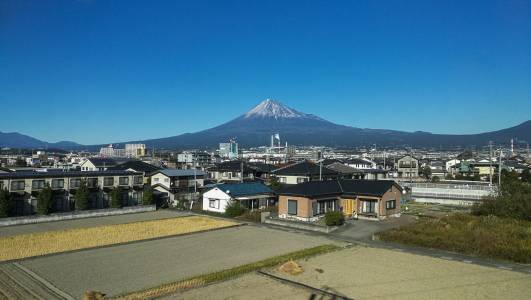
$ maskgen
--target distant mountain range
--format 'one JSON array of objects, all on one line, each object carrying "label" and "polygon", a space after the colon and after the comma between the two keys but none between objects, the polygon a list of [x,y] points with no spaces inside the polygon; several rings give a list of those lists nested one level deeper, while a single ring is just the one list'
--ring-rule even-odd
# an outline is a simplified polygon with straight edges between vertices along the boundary
[{"label": "distant mountain range", "polygon": [[79,147],[82,147],[82,145],[69,141],[62,141],[54,143],[50,143],[22,134],[16,132],[6,133],[0,131],[0,147],[16,148],[41,149],[52,148],[63,149],[67,149]]},{"label": "distant mountain range", "polygon": [[[172,137],[134,141],[130,141],[136,143],[144,143],[149,147],[169,149],[198,148],[215,147],[221,142],[225,142],[232,138],[236,139],[240,145],[245,147],[254,146],[269,145],[271,134],[279,133],[283,141],[296,145],[309,145],[342,146],[349,147],[376,144],[380,146],[399,146],[406,145],[416,147],[437,147],[485,145],[490,141],[507,144],[513,138],[522,141],[531,141],[531,120],[510,128],[485,133],[464,135],[434,134],[426,132],[408,132],[392,130],[358,128],[336,124],[323,119],[317,116],[300,112],[277,101],[266,99],[248,112],[230,121],[219,126],[194,133],[187,133]],[[0,147],[28,147],[35,148],[38,144],[69,149],[79,148],[95,149],[102,145],[82,146],[72,142],[47,143],[16,133],[0,133]],[[119,147],[125,143],[114,144]]]}]

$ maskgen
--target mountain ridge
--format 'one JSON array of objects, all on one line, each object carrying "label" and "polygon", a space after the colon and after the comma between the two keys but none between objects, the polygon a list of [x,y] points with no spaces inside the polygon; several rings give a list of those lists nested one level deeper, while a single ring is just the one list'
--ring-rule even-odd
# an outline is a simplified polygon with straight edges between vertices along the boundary
[{"label": "mountain ridge", "polygon": [[[169,137],[113,143],[117,148],[127,143],[144,143],[149,147],[169,149],[204,148],[211,148],[234,137],[242,147],[269,145],[271,134],[279,133],[282,139],[290,144],[304,146],[313,145],[350,147],[376,144],[382,146],[399,146],[406,145],[416,147],[424,147],[486,145],[490,141],[507,144],[512,137],[520,140],[531,141],[531,119],[513,127],[488,132],[473,134],[438,134],[422,131],[409,132],[386,129],[374,129],[353,127],[334,123],[314,115],[301,112],[272,99],[266,99],[245,113],[223,124],[193,133],[186,133]],[[67,141],[54,143],[47,143],[22,134],[14,133],[21,136],[14,136],[10,142],[6,143],[6,139],[0,131],[0,147],[23,147],[14,145],[21,139],[26,139],[33,149],[38,145],[45,147],[60,147],[66,149],[87,149],[96,150],[104,144],[86,146]]]}]

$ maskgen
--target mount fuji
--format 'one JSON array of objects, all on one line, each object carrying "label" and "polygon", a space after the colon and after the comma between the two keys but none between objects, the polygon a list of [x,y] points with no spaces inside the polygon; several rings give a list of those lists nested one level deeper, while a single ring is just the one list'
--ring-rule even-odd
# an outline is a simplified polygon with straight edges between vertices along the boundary
[{"label": "mount fuji", "polygon": [[[130,141],[126,143],[145,143],[149,148],[168,149],[189,149],[212,148],[217,147],[219,143],[235,138],[241,146],[246,147],[268,145],[272,134],[279,133],[282,140],[294,145],[316,145],[342,147],[365,146],[376,144],[380,146],[444,147],[454,146],[487,145],[489,141],[506,144],[512,139],[522,142],[531,142],[531,121],[527,121],[519,125],[509,128],[485,133],[464,135],[433,134],[426,132],[408,132],[392,130],[359,128],[336,124],[314,115],[298,111],[272,99],[266,99],[247,112],[236,118],[219,126],[194,133],[187,133],[172,137],[144,140]],[[17,147],[55,146],[64,149],[79,149],[98,150],[102,145],[83,146],[67,142],[51,144],[24,136],[24,143],[18,138],[20,134],[6,134],[0,132],[0,147]],[[123,147],[124,142],[113,144],[118,147]]]},{"label": "mount fuji", "polygon": [[299,145],[343,146],[347,147],[376,144],[386,146],[395,146],[406,145],[420,147],[486,145],[490,141],[501,143],[507,143],[512,137],[521,140],[531,141],[531,120],[517,126],[502,130],[478,134],[462,135],[453,135],[433,134],[426,132],[409,132],[381,129],[358,128],[336,124],[314,115],[298,111],[272,99],[266,99],[244,114],[222,125],[194,133],[188,133],[172,137],[139,141],[151,147],[170,149],[179,148],[195,148],[216,147],[221,142],[225,142],[232,138],[236,138],[237,142],[244,147],[268,145],[272,134],[279,133],[282,139],[290,144]]}]

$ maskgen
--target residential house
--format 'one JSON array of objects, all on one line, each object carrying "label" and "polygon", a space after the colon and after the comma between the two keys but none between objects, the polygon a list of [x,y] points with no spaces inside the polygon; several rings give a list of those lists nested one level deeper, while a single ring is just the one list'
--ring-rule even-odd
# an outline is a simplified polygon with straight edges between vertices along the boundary
[{"label": "residential house", "polygon": [[400,216],[400,203],[402,196],[402,189],[396,182],[389,180],[331,180],[329,181],[312,181],[284,187],[279,193],[279,204],[278,213],[280,218],[301,220],[302,221],[315,221],[322,217],[329,211],[342,211],[346,217],[353,217],[379,220],[394,216]]},{"label": "residential house", "polygon": [[80,163],[80,167],[81,171],[105,171],[109,169],[110,168],[114,167],[118,164],[116,160],[108,158],[87,158],[86,160]]},{"label": "residential house", "polygon": [[204,180],[206,176],[205,172],[201,170],[189,169],[161,169],[150,174],[150,178],[151,186],[154,190],[157,196],[175,205],[180,201],[193,201],[197,195],[197,191],[204,185]]},{"label": "residential house", "polygon": [[258,179],[263,180],[268,179],[271,173],[276,167],[272,165],[263,163],[251,163],[244,161],[239,160],[235,161],[228,161],[217,164],[214,166],[207,169],[210,177],[218,182],[230,182],[253,181]]},{"label": "residential house", "polygon": [[275,170],[274,169],[273,173],[280,183],[289,184],[295,184],[308,181],[325,180],[338,179],[340,176],[337,171],[332,170],[324,166],[316,164],[310,161],[304,160],[304,161],[286,166]]},{"label": "residential house", "polygon": [[270,188],[263,184],[258,182],[246,182],[244,183],[239,183],[219,184],[203,194],[203,210],[224,213],[227,205],[232,201],[238,201],[244,207],[252,210],[255,209],[262,209],[276,204],[276,197],[274,193]]},{"label": "residential house", "polygon": [[401,178],[415,178],[419,176],[419,160],[416,158],[410,155],[406,155],[397,160],[397,168],[398,176]]},{"label": "residential house", "polygon": [[144,178],[144,184],[148,184],[149,182],[150,177],[149,175],[157,171],[163,169],[161,168],[153,165],[139,160],[131,160],[117,165],[113,167],[109,168],[109,170],[124,170],[131,171],[140,172],[143,174]]}]

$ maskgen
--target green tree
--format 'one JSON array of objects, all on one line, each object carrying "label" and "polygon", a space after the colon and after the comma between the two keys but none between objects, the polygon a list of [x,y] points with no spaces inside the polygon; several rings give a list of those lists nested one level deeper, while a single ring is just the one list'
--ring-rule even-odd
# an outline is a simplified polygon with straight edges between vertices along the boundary
[{"label": "green tree", "polygon": [[531,220],[531,185],[521,182],[518,178],[518,174],[504,170],[502,173],[501,187],[496,195],[485,197],[480,204],[475,205],[472,209],[472,214],[479,215],[493,215],[518,219]]},{"label": "green tree", "polygon": [[111,207],[114,208],[121,208],[122,206],[122,192],[120,188],[121,187],[115,187],[111,190],[110,194],[111,202]]},{"label": "green tree", "polygon": [[85,210],[89,209],[89,191],[85,180],[81,180],[79,188],[76,190],[74,198],[75,200],[75,206],[76,210]]},{"label": "green tree", "polygon": [[433,183],[437,183],[440,182],[440,178],[437,176],[433,176],[431,179],[431,180]]},{"label": "green tree", "polygon": [[426,179],[429,179],[431,176],[431,168],[428,166],[426,166],[421,168],[419,174],[420,172],[420,175]]},{"label": "green tree", "polygon": [[270,179],[269,186],[273,191],[278,192],[279,192],[282,186],[281,185],[281,184],[276,177],[273,177]]},{"label": "green tree", "polygon": [[153,188],[152,190],[151,186],[146,186],[143,191],[142,202],[143,205],[152,205],[154,201],[153,196]]},{"label": "green tree", "polygon": [[38,195],[37,200],[37,213],[41,215],[46,215],[52,212],[53,206],[53,192],[51,188],[48,185],[42,189]]},{"label": "green tree", "polygon": [[9,192],[5,189],[0,189],[0,217],[7,217],[10,215],[11,209],[11,197]]}]

